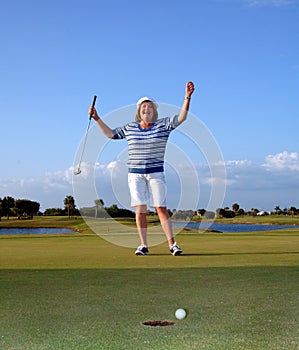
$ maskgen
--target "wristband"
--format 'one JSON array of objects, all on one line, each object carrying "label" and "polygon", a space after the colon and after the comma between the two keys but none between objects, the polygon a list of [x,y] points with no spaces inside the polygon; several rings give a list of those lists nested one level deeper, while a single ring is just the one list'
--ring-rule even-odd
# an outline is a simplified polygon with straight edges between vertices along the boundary
[{"label": "wristband", "polygon": [[191,98],[191,96],[185,96],[185,99],[190,100]]}]

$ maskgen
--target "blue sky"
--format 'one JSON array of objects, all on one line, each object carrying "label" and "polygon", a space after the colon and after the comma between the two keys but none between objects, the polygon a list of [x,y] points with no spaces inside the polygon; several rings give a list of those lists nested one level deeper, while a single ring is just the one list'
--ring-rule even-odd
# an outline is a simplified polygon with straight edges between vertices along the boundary
[{"label": "blue sky", "polygon": [[[97,108],[104,118],[114,111],[135,103],[141,96],[148,95],[163,103],[180,106],[183,100],[185,81],[193,80],[197,89],[192,98],[190,111],[208,127],[219,147],[225,163],[227,180],[223,206],[230,206],[236,202],[245,209],[255,208],[271,210],[278,205],[282,207],[299,206],[299,158],[298,141],[299,119],[299,20],[299,2],[295,0],[211,0],[207,1],[155,0],[145,3],[136,0],[120,1],[79,0],[75,1],[59,0],[1,0],[0,25],[1,33],[0,78],[1,160],[0,183],[0,197],[28,198],[40,202],[43,209],[50,207],[62,207],[64,197],[72,192],[73,162],[88,123],[87,110],[95,93],[98,97]],[[200,157],[193,153],[191,157],[203,182],[202,193],[208,180]],[[108,204],[113,204],[114,199],[109,191],[98,194]],[[107,170],[116,159],[106,159],[106,163],[98,165],[109,178]],[[133,120],[134,115],[123,115],[123,123]],[[184,151],[187,155],[193,152],[186,143]],[[170,191],[175,191],[174,183],[169,182]]]}]

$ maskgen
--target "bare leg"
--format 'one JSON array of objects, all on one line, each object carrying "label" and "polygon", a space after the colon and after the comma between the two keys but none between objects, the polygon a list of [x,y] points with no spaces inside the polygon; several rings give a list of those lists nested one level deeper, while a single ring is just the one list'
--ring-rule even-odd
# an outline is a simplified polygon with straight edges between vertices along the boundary
[{"label": "bare leg", "polygon": [[169,246],[173,245],[175,241],[173,236],[172,225],[170,217],[168,211],[166,207],[156,207],[156,210],[160,220],[162,228],[167,238],[169,245]]},{"label": "bare leg", "polygon": [[147,246],[147,223],[146,214],[147,206],[145,205],[139,205],[135,207],[136,211],[136,222],[137,228],[139,235],[141,243],[141,245],[143,245]]}]

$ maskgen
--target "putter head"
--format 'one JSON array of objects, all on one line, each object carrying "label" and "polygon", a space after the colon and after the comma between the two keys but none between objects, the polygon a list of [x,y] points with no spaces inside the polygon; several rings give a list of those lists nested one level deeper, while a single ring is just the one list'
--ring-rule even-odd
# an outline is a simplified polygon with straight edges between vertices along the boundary
[{"label": "putter head", "polygon": [[78,168],[75,172],[74,170],[74,175],[79,175],[81,173],[81,169]]}]

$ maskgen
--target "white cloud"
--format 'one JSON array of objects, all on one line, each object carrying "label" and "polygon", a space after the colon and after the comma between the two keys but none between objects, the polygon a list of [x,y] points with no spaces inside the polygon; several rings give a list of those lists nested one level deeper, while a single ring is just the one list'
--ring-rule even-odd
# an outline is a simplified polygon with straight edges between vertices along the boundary
[{"label": "white cloud", "polygon": [[252,162],[247,160],[229,160],[231,161],[226,161],[225,164],[226,168],[229,168],[236,167],[234,168],[243,167],[251,166],[252,164]]},{"label": "white cloud", "polygon": [[71,175],[73,170],[71,166],[68,170],[53,173],[49,173],[41,177],[33,177],[17,179],[2,180],[0,184],[0,197],[11,196],[16,199],[24,198],[37,201],[41,204],[41,210],[51,207],[62,207],[65,196],[72,193]]},{"label": "white cloud", "polygon": [[[211,190],[217,191],[219,185],[226,184],[226,191],[223,206],[230,206],[237,201],[245,210],[253,207],[266,210],[272,210],[277,205],[288,207],[292,205],[299,207],[299,153],[284,151],[273,155],[267,155],[263,164],[255,164],[248,160],[229,160],[225,162],[226,177],[222,170],[224,165],[219,163],[219,172],[215,164],[212,172],[209,164],[195,164],[192,173],[189,168],[178,165],[167,170],[168,200],[168,208],[175,208],[181,196],[181,189],[189,197],[194,192],[199,191],[199,207],[203,208],[207,206]],[[73,167],[54,173],[48,173],[41,177],[3,180],[0,183],[0,197],[9,196],[16,198],[25,198],[37,201],[41,204],[41,210],[52,207],[63,207],[63,201],[66,195],[73,195],[73,181],[80,183],[80,191],[85,191],[85,187],[91,180],[94,187],[86,197],[82,199],[83,206],[92,206],[96,198],[102,198],[107,206],[114,204],[129,207],[129,193],[127,183],[127,169],[124,161],[114,161],[108,164],[95,164],[81,163],[82,174],[73,176],[74,169]]]},{"label": "white cloud", "polygon": [[245,207],[244,209],[257,208],[268,210],[272,210],[276,205],[280,205],[284,207],[288,207],[292,205],[299,207],[299,160],[298,153],[285,151],[274,155],[269,155],[265,157],[265,163],[260,165],[249,162],[233,162],[234,166],[231,166],[232,162],[228,162],[227,171],[227,182],[226,205],[231,205],[236,202]]},{"label": "white cloud", "polygon": [[299,171],[299,154],[295,152],[289,152],[285,151],[274,155],[269,155],[266,157],[266,161],[262,166],[269,170],[282,170]]}]

